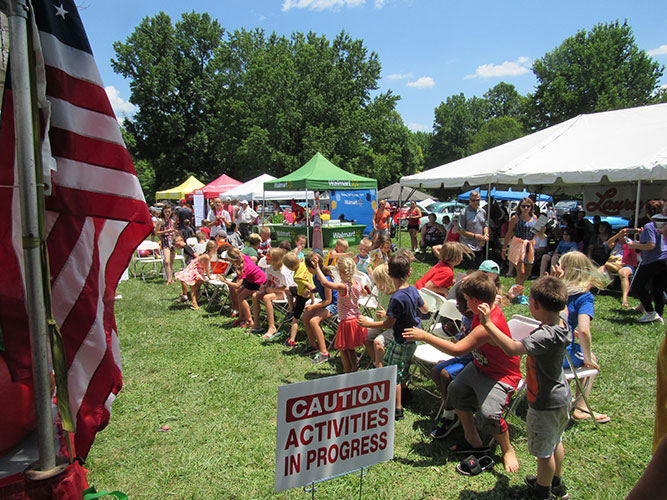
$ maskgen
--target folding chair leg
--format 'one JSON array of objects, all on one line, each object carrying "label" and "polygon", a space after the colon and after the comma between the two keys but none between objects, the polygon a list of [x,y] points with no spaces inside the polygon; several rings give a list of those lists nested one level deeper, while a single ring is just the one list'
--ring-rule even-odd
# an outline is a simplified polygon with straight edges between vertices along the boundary
[{"label": "folding chair leg", "polygon": [[[580,410],[589,414],[596,427],[598,426],[597,420],[594,412],[589,404],[588,399],[585,390],[589,385],[583,386],[580,379],[577,374],[571,359],[568,353],[566,351],[565,355],[569,364],[572,368],[572,372],[574,376],[575,384],[580,394],[580,398],[583,398],[586,408],[585,410]],[[578,397],[574,403],[573,407],[571,411],[573,412],[576,407],[576,403],[579,399]]]}]

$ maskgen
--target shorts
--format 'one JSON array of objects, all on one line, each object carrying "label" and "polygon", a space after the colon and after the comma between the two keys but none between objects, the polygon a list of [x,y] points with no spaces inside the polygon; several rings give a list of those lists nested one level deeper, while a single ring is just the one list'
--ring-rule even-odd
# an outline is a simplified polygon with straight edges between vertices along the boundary
[{"label": "shorts", "polygon": [[435,365],[434,370],[441,371],[445,369],[453,380],[473,358],[472,354],[467,354],[462,356],[452,358],[448,360],[443,361]]},{"label": "shorts", "polygon": [[383,330],[375,328],[368,328],[368,341],[372,342],[377,339],[382,345],[385,349],[393,339],[393,330],[391,329]]},{"label": "shorts", "polygon": [[569,422],[570,412],[569,406],[564,407],[551,410],[535,410],[529,406],[526,421],[526,429],[529,453],[538,458],[548,458],[552,456],[556,447],[562,440],[563,433]]},{"label": "shorts", "polygon": [[631,275],[635,273],[636,269],[634,266],[629,265],[625,265],[621,268],[624,269],[629,269],[631,274]]},{"label": "shorts", "polygon": [[410,366],[417,345],[413,342],[406,342],[402,344],[399,344],[392,340],[387,349],[383,361],[383,365],[385,366],[397,365],[397,384],[404,382],[408,379]]},{"label": "shorts", "polygon": [[260,289],[260,284],[254,283],[249,281],[245,279],[243,279],[242,284],[243,287],[251,291],[256,291]]},{"label": "shorts", "polygon": [[514,387],[508,384],[493,379],[485,374],[473,363],[469,363],[448,386],[448,402],[453,408],[465,411],[475,411],[475,423],[479,429],[490,434],[500,434],[508,430],[507,424],[502,417],[504,409],[514,391]]},{"label": "shorts", "polygon": [[415,230],[419,230],[420,227],[419,224],[408,224],[407,227],[408,230],[414,229]]},{"label": "shorts", "polygon": [[[573,367],[576,368],[583,366],[584,360],[583,353],[580,344],[576,342],[571,342],[567,348],[567,353],[570,357]],[[564,358],[563,363],[563,369],[569,369],[570,367],[567,358]]]},{"label": "shorts", "polygon": [[293,317],[298,320],[300,319],[306,305],[310,298],[303,297],[295,294],[295,300],[293,313]]},{"label": "shorts", "polygon": [[333,316],[337,315],[338,311],[337,304],[333,303],[326,306],[325,305],[325,309],[329,312],[331,316]]}]

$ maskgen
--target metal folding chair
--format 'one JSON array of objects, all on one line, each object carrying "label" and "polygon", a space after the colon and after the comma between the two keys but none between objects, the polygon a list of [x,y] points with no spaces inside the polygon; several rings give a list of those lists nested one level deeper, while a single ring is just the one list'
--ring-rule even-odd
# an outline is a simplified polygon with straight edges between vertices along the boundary
[{"label": "metal folding chair", "polygon": [[145,280],[145,274],[144,270],[146,265],[152,266],[153,272],[156,275],[162,272],[162,270],[158,271],[158,264],[161,264],[163,270],[163,260],[160,251],[160,246],[157,242],[143,241],[137,248],[134,255],[132,265],[132,271],[135,278],[137,277],[137,267],[141,276],[142,280]]}]

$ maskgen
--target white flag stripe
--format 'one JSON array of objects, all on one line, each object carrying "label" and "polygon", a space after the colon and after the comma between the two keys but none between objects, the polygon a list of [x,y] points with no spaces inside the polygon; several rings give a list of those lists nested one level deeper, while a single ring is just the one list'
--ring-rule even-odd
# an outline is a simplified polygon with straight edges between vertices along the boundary
[{"label": "white flag stripe", "polygon": [[60,215],[59,213],[47,210],[45,213],[45,232],[47,240]]},{"label": "white flag stripe", "polygon": [[125,172],[58,157],[56,157],[58,169],[53,175],[53,180],[55,185],[92,192],[109,194],[137,200],[144,201],[143,193],[138,179],[135,175]]},{"label": "white flag stripe", "polygon": [[51,123],[52,127],[61,128],[78,134],[83,136],[102,140],[124,146],[119,126],[115,118],[103,114],[77,107],[66,101],[51,97],[49,99],[52,105],[52,114]]},{"label": "white flag stripe", "polygon": [[84,224],[80,235],[52,287],[52,294],[55,300],[53,309],[54,318],[59,326],[63,324],[76,302],[84,286],[92,264],[94,237],[95,230],[92,218],[87,218]]},{"label": "white flag stripe", "polygon": [[[105,330],[103,322],[105,310],[103,299],[106,288],[105,276],[107,262],[115,247],[115,242],[117,242],[124,224],[105,224],[98,237],[99,259],[98,287],[97,294],[97,312],[96,319],[88,333],[84,342],[80,345],[68,371],[68,382],[73,415],[77,415],[83,399],[90,382],[106,352],[107,347]],[[93,238],[87,243],[92,246],[94,242]]]},{"label": "white flag stripe", "polygon": [[49,66],[55,67],[76,78],[93,83],[101,87],[104,87],[101,77],[92,55],[84,51],[72,47],[61,42],[53,35],[46,32],[40,31],[41,42],[44,58]]}]

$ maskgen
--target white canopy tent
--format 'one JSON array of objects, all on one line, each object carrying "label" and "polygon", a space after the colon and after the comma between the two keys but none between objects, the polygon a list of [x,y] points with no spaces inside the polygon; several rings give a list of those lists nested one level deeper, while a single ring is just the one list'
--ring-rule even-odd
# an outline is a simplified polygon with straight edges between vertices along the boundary
[{"label": "white canopy tent", "polygon": [[650,182],[667,180],[667,103],[649,106],[582,115],[530,135],[462,159],[401,179],[401,185],[418,188],[461,187],[466,184],[472,187],[482,184],[539,185],[570,185],[578,192],[581,184],[608,182],[612,183],[646,181]]},{"label": "white canopy tent", "polygon": [[313,199],[314,195],[312,191],[308,192],[308,198],[305,191],[264,191],[264,183],[270,181],[277,179],[269,174],[263,174],[259,176],[223,193],[223,197],[228,197],[232,199],[262,200],[264,196],[266,200],[288,200],[295,199],[300,200],[307,199]]}]

